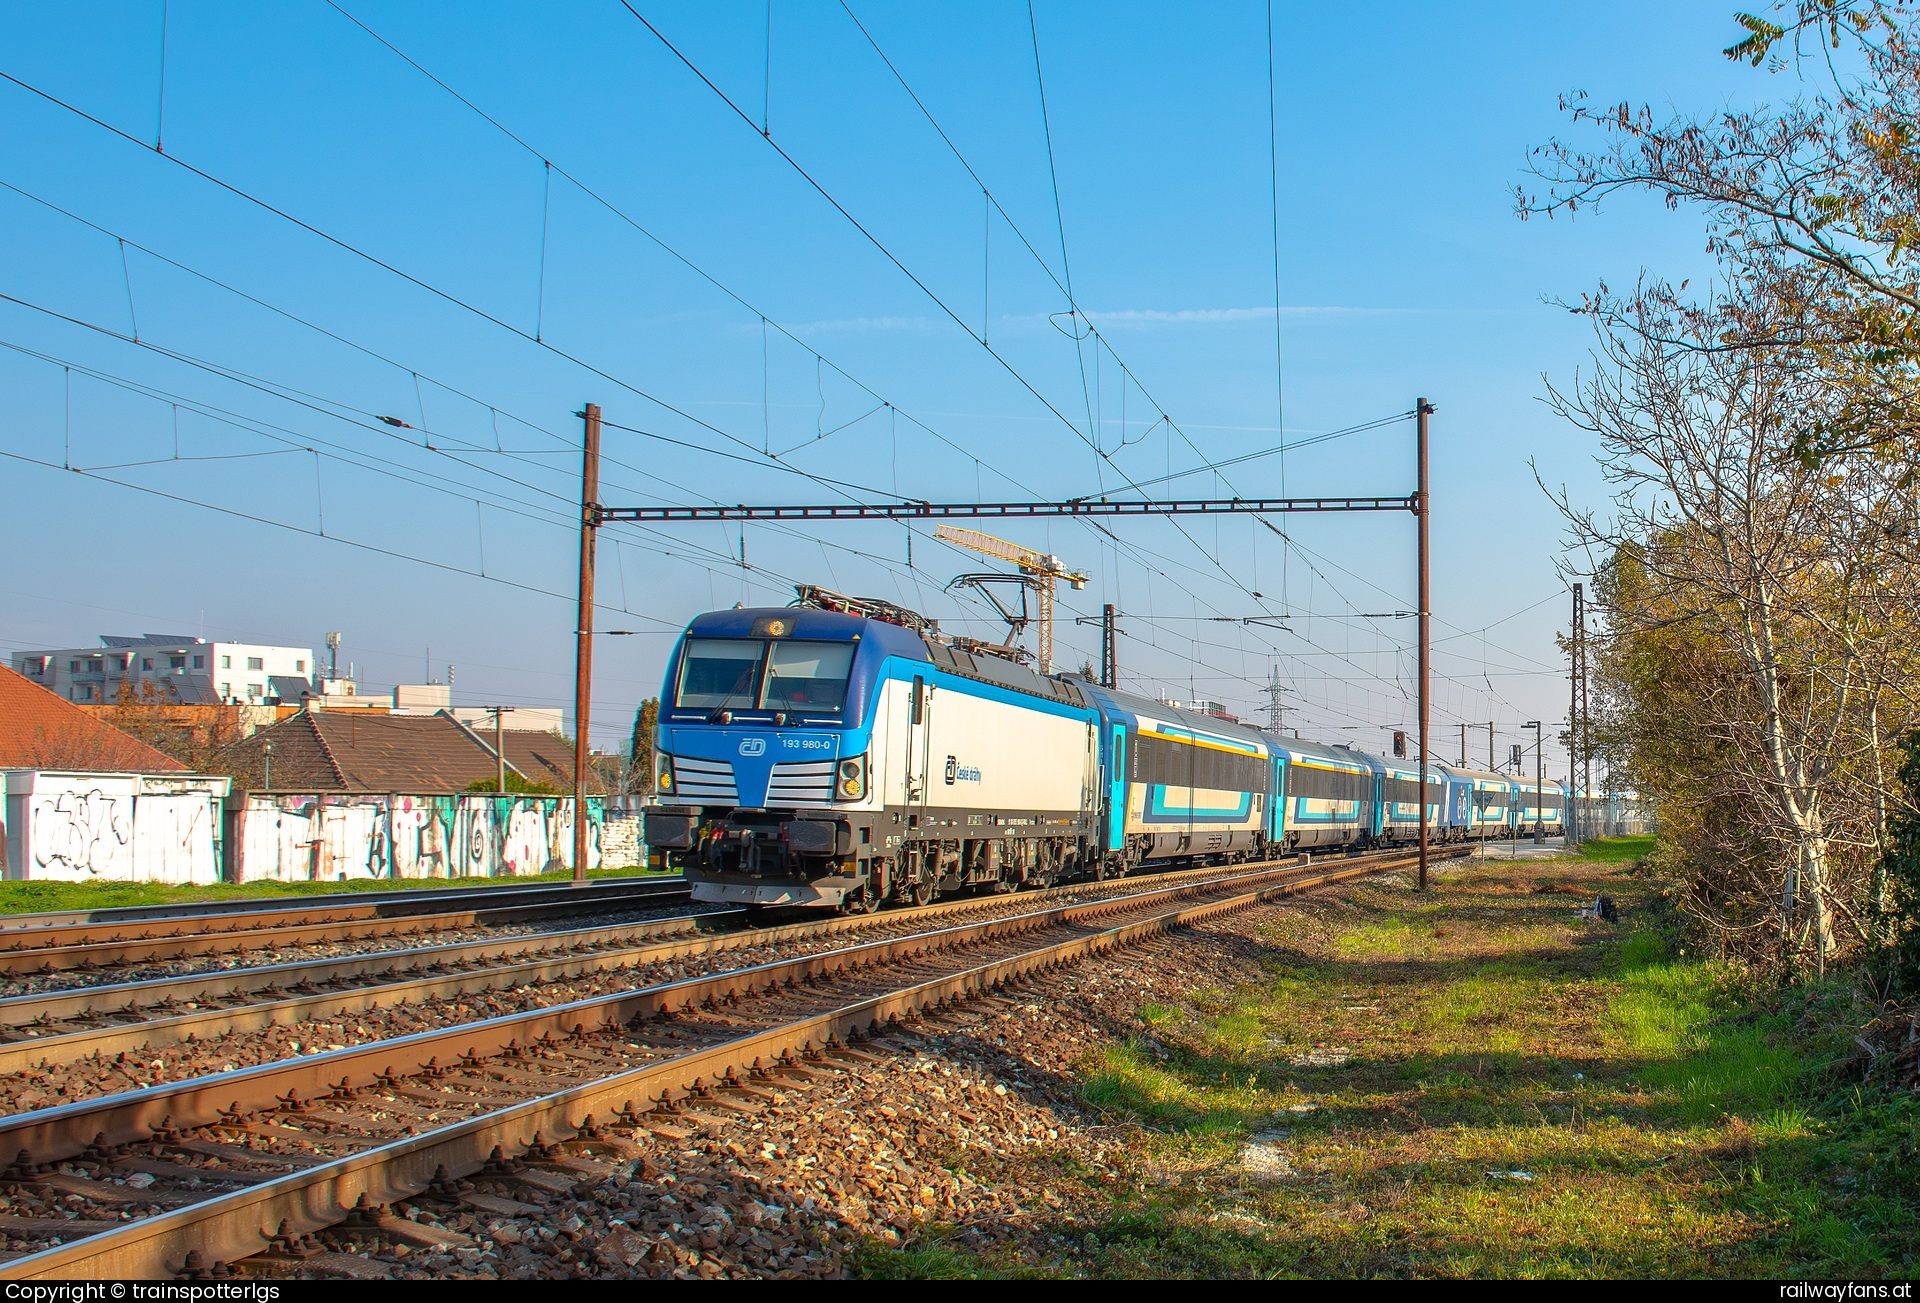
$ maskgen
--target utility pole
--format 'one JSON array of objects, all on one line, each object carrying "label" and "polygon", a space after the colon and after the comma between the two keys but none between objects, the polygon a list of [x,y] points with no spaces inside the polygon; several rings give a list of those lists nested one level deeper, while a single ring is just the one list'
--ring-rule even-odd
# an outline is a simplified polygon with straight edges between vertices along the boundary
[{"label": "utility pole", "polygon": [[1581,790],[1591,793],[1592,788],[1592,750],[1588,693],[1588,685],[1590,676],[1588,640],[1583,585],[1574,585],[1577,608],[1577,643],[1579,654],[1578,700],[1581,777]]},{"label": "utility pole", "polygon": [[1495,755],[1495,721],[1488,721],[1488,732],[1489,758],[1487,768],[1489,772],[1496,772]]},{"label": "utility pole", "polygon": [[1283,688],[1279,678],[1277,664],[1270,667],[1270,678],[1268,686],[1269,704],[1269,727],[1276,735],[1281,731],[1283,714]]},{"label": "utility pole", "polygon": [[497,794],[502,796],[506,795],[506,763],[504,758],[503,737],[503,708],[495,705],[492,709],[494,718],[495,748],[498,768],[497,785]]},{"label": "utility pole", "polygon": [[1459,764],[1461,768],[1465,768],[1467,764],[1466,724],[1463,722],[1459,724],[1459,753],[1460,757]]},{"label": "utility pole", "polygon": [[1538,844],[1544,841],[1544,797],[1542,780],[1543,774],[1543,721],[1527,721],[1523,727],[1533,729],[1536,733],[1536,788],[1534,792],[1532,809],[1536,816],[1534,831],[1534,841]]},{"label": "utility pole", "polygon": [[1113,603],[1105,603],[1102,612],[1102,663],[1101,670],[1103,686],[1113,690],[1117,687],[1116,609]]},{"label": "utility pole", "polygon": [[1421,396],[1416,402],[1417,482],[1415,511],[1417,526],[1418,575],[1419,771],[1419,889],[1424,891],[1428,885],[1429,833],[1428,774],[1430,713],[1430,562],[1429,539],[1430,509],[1429,482],[1429,415],[1436,409]]},{"label": "utility pole", "polygon": [[594,585],[597,531],[600,521],[598,490],[601,411],[597,404],[587,403],[581,415],[584,421],[580,548],[576,634],[575,750],[573,784],[573,881],[577,884],[585,882],[589,826],[584,800],[590,749],[589,745]]},{"label": "utility pole", "polygon": [[1580,701],[1583,670],[1582,663],[1583,585],[1576,582],[1572,587],[1572,622],[1569,646],[1570,660],[1570,693],[1568,742],[1569,758],[1568,788],[1570,794],[1566,822],[1569,843],[1576,841],[1575,817],[1579,800],[1586,788],[1579,782],[1581,745],[1580,732],[1581,722]]}]

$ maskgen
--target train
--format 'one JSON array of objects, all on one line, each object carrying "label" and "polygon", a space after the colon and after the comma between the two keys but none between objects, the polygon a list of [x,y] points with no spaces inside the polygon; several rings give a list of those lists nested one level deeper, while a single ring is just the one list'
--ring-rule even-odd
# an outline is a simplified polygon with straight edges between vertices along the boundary
[{"label": "train", "polygon": [[681,635],[667,665],[654,740],[654,796],[643,813],[650,868],[684,872],[696,902],[859,912],[969,891],[1004,891],[1169,867],[1411,844],[1425,803],[1430,843],[1561,833],[1569,794],[1564,784],[1430,762],[1423,793],[1418,763],[1256,728],[1224,715],[1129,694],[1073,674],[1040,674],[1011,649],[940,635],[934,622],[891,604],[805,588],[800,606],[722,610],[695,616]]}]

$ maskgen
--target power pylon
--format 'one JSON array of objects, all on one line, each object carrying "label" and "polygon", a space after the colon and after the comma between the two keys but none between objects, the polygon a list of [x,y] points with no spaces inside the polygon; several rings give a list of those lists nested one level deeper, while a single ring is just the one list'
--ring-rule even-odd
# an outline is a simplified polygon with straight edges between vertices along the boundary
[{"label": "power pylon", "polygon": [[1057,580],[1065,579],[1075,591],[1086,588],[1087,575],[1070,570],[1056,557],[976,531],[940,524],[935,528],[935,537],[968,549],[1015,564],[1021,573],[1042,581],[1034,585],[1038,598],[1037,667],[1042,674],[1051,673],[1053,609],[1053,592]]}]

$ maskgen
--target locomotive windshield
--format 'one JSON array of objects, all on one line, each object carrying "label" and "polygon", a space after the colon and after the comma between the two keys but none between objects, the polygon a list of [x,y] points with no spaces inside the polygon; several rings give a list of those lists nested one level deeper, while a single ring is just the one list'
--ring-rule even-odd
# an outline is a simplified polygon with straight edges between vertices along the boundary
[{"label": "locomotive windshield", "polygon": [[855,645],[849,642],[800,641],[745,639],[688,639],[676,699],[677,707],[706,710],[762,709],[787,712],[838,713],[843,706]]},{"label": "locomotive windshield", "polygon": [[761,703],[763,709],[796,712],[839,712],[843,706],[855,646],[846,642],[779,642],[771,643]]}]

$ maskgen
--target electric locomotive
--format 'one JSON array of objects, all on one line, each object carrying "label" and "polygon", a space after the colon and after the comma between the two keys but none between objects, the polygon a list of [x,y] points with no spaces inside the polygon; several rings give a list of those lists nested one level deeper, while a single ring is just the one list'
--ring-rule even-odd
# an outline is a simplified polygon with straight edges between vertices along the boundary
[{"label": "electric locomotive", "polygon": [[646,813],[646,837],[660,864],[683,868],[695,900],[744,904],[824,906],[860,911],[890,900],[921,902],[968,885],[1042,884],[1083,871],[1095,853],[1099,743],[1096,714],[1079,686],[998,657],[972,654],[915,630],[907,612],[885,607],[892,621],[844,610],[783,608],[713,612],[693,620],[668,665],[656,737],[656,804]]}]

